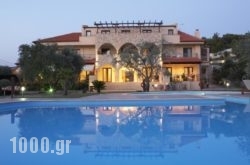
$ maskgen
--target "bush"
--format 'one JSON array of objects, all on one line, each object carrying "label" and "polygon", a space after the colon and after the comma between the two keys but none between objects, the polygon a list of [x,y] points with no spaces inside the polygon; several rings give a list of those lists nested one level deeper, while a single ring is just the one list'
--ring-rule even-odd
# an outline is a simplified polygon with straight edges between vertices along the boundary
[{"label": "bush", "polygon": [[99,94],[101,91],[101,90],[105,89],[106,85],[105,87],[105,82],[103,81],[93,80],[95,81],[92,81],[95,91],[96,89]]},{"label": "bush", "polygon": [[89,85],[88,80],[85,80],[79,83],[79,89],[82,90],[83,93],[86,93],[88,91]]}]

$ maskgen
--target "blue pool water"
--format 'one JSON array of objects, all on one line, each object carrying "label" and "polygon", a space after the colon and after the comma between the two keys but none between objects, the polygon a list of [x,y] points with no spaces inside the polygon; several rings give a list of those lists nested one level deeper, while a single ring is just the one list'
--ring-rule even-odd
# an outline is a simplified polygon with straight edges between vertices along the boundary
[{"label": "blue pool water", "polygon": [[218,164],[235,165],[245,165],[250,164],[250,111],[248,105],[215,100],[196,103],[198,102],[185,102],[164,104],[160,102],[153,104],[131,104],[125,103],[107,104],[101,103],[93,105],[92,103],[88,105],[84,104],[67,104],[60,102],[34,102],[2,104],[0,108],[0,165],[14,165],[19,164],[32,165],[78,165],[82,164],[105,165],[137,165],[141,164],[148,165],[164,165],[168,164],[179,165],[185,164],[202,165],[214,165]]}]

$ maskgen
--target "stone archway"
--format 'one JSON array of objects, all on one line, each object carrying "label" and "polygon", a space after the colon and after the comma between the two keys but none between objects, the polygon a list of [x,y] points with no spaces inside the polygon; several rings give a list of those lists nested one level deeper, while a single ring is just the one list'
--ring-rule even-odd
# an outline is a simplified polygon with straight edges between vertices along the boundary
[{"label": "stone archway", "polygon": [[100,55],[115,55],[117,52],[116,48],[115,47],[115,46],[110,43],[105,43],[103,44],[99,47],[97,52],[99,56]]},{"label": "stone archway", "polygon": [[102,66],[108,64],[112,64],[114,57],[115,55],[116,57],[117,52],[116,48],[111,44],[109,43],[105,43],[101,45],[97,50],[97,54],[96,59],[97,63],[97,67]]},{"label": "stone archway", "polygon": [[124,49],[133,49],[138,51],[138,49],[134,44],[130,43],[126,43],[122,45],[119,49],[118,53],[119,55],[122,51],[123,52]]}]

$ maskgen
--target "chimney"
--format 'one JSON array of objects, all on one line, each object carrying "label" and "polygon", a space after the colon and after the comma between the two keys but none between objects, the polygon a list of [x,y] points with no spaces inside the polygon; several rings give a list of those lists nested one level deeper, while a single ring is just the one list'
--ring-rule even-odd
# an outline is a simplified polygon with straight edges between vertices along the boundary
[{"label": "chimney", "polygon": [[199,29],[196,29],[194,33],[194,36],[198,38],[201,38]]}]

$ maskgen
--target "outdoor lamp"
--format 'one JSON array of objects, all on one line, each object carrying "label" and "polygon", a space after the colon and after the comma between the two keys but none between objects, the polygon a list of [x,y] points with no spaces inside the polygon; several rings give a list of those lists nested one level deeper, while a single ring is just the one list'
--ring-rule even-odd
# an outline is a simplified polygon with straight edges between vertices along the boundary
[{"label": "outdoor lamp", "polygon": [[21,86],[21,91],[22,97],[25,90],[26,90],[25,86]]}]

